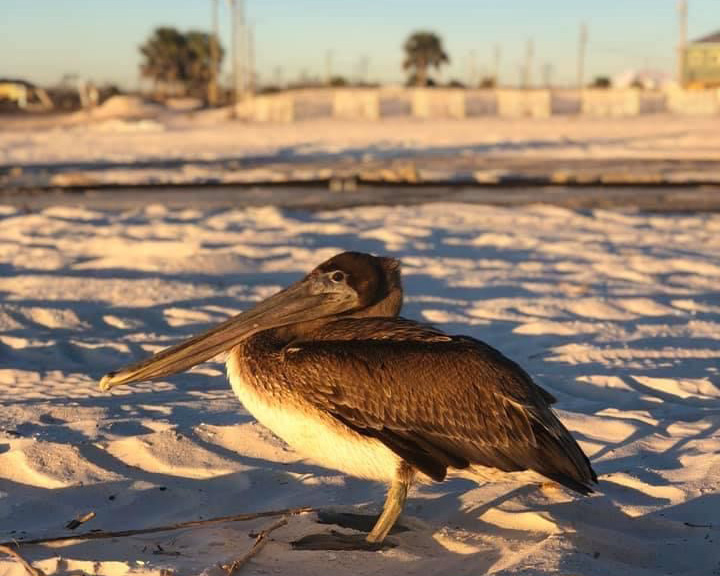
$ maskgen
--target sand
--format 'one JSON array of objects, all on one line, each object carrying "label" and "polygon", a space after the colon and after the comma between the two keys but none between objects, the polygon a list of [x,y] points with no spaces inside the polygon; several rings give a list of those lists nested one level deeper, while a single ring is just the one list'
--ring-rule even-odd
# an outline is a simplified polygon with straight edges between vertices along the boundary
[{"label": "sand", "polygon": [[[513,483],[477,484],[463,478],[413,489],[403,522],[411,530],[391,537],[399,546],[380,552],[300,552],[290,549],[292,539],[321,530],[312,513],[292,517],[242,572],[249,574],[450,574],[640,576],[667,574],[706,576],[719,571],[720,463],[720,214],[658,215],[600,210],[580,212],[539,205],[516,208],[435,204],[403,208],[375,207],[309,214],[273,209],[169,209],[159,204],[120,213],[59,206],[32,213],[0,206],[0,539],[69,533],[64,523],[90,510],[97,515],[81,529],[136,528],[226,514],[299,506],[375,511],[385,495],[382,485],[346,477],[303,460],[254,421],[233,397],[218,361],[166,381],[132,385],[106,395],[97,389],[97,379],[106,371],[156,351],[254,304],[340,250],[355,249],[402,257],[407,298],[403,315],[487,341],[524,366],[535,379],[558,397],[557,413],[589,455],[601,480],[596,494],[582,499],[560,488]],[[243,555],[253,544],[249,534],[273,522],[267,519],[109,540],[23,547],[23,553],[47,574],[220,574],[217,564]],[[24,572],[12,559],[0,558],[0,576],[16,576]]]},{"label": "sand", "polygon": [[666,114],[621,118],[562,116],[543,119],[476,117],[460,120],[389,117],[376,122],[318,118],[285,124],[230,121],[226,109],[185,112],[161,109],[132,97],[117,97],[90,113],[82,112],[57,119],[38,117],[7,117],[0,119],[0,186],[11,190],[64,189],[115,186],[251,184],[359,179],[363,181],[475,184],[545,182],[560,185],[573,182],[622,184],[657,183],[720,183],[720,117],[684,117]]},{"label": "sand", "polygon": [[195,113],[166,113],[147,118],[152,107],[134,101],[109,101],[95,113],[97,118],[80,115],[56,124],[32,118],[3,118],[0,124],[0,165],[27,166],[38,164],[112,162],[117,163],[174,159],[201,161],[271,155],[277,159],[341,157],[346,153],[371,159],[410,154],[483,155],[518,158],[601,159],[605,158],[720,159],[720,117],[693,116],[687,117],[665,114],[620,118],[564,116],[543,119],[476,117],[459,120],[437,119],[427,120],[399,117],[385,118],[381,121],[357,121],[323,118],[287,123],[250,123],[228,120],[226,110],[212,110]]}]

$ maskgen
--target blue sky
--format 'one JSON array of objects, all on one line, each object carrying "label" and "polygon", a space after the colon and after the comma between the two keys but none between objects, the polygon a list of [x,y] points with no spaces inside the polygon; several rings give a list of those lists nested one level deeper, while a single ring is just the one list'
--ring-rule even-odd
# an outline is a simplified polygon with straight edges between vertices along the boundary
[{"label": "blue sky", "polygon": [[[305,71],[308,75],[324,76],[326,53],[331,49],[333,72],[352,76],[362,58],[368,58],[370,78],[386,82],[403,80],[401,43],[415,29],[436,30],[443,38],[452,61],[442,78],[466,80],[472,67],[470,54],[474,51],[478,71],[491,68],[494,45],[501,46],[501,81],[510,84],[517,82],[527,40],[533,38],[535,53],[533,75],[539,81],[543,65],[551,63],[553,80],[567,84],[575,78],[578,30],[580,22],[586,22],[589,29],[586,78],[646,67],[672,72],[674,68],[674,50],[677,40],[676,0],[246,0],[246,14],[255,27],[257,68],[261,76],[269,80],[281,69],[283,78],[290,79]],[[211,0],[0,0],[0,76],[22,77],[40,83],[55,83],[64,73],[73,73],[97,82],[116,82],[130,89],[138,86],[139,45],[157,25],[171,25],[183,29],[209,29],[211,20]],[[691,39],[720,29],[720,0],[689,0],[689,35]],[[225,0],[220,0],[222,42],[229,46],[228,15]]]}]

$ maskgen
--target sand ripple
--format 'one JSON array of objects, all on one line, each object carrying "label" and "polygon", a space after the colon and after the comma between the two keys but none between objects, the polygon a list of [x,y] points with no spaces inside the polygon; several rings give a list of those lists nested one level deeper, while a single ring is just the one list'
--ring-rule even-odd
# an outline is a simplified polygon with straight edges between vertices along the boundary
[{"label": "sand ripple", "polygon": [[[96,380],[106,371],[160,349],[254,304],[338,251],[350,248],[402,257],[407,295],[404,315],[483,339],[504,351],[558,397],[558,413],[590,455],[602,481],[597,496],[580,500],[559,489],[512,482],[479,485],[460,478],[414,490],[404,520],[412,530],[395,536],[400,547],[373,555],[292,552],[287,541],[318,529],[311,514],[291,519],[252,566],[257,573],[334,574],[599,574],[707,576],[720,566],[717,520],[720,515],[720,363],[720,215],[651,215],[605,211],[581,212],[545,206],[510,208],[440,204],[410,207],[372,207],[305,214],[266,208],[246,210],[185,210],[156,205],[119,213],[60,206],[29,214],[0,206],[0,537],[62,531],[67,520],[92,508],[98,515],[87,528],[135,527],[249,510],[301,505],[371,507],[381,501],[383,488],[308,464],[256,423],[237,404],[216,361],[164,382],[136,384],[108,395],[97,391]],[[262,521],[104,542],[33,548],[27,552],[47,574],[214,574],[216,563],[237,556],[249,546],[248,531],[262,528]],[[13,573],[7,562],[0,560],[0,573]]]}]

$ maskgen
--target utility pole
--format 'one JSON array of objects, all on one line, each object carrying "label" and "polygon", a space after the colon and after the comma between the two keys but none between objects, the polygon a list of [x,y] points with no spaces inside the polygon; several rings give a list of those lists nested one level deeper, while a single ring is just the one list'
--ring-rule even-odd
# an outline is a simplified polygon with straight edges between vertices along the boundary
[{"label": "utility pole", "polygon": [[232,68],[232,103],[229,114],[230,118],[236,118],[238,105],[241,95],[239,62],[238,59],[238,36],[239,32],[238,19],[238,5],[241,13],[243,9],[243,0],[227,0],[231,21],[231,48],[230,53]]},{"label": "utility pole", "polygon": [[577,88],[582,89],[584,85],[584,73],[585,61],[586,47],[588,39],[588,31],[586,23],[581,23],[579,33],[578,53],[577,66]]},{"label": "utility pole", "polygon": [[219,61],[218,38],[218,0],[212,0],[212,32],[210,38],[210,76],[208,84],[208,90],[207,95],[209,106],[216,106],[218,102],[218,65]]},{"label": "utility pole", "polygon": [[365,55],[361,57],[359,66],[360,80],[362,84],[367,84],[369,80],[369,72],[370,60],[369,56]]},{"label": "utility pole", "polygon": [[235,4],[236,12],[233,19],[235,34],[234,65],[236,72],[235,88],[238,100],[242,100],[246,97],[247,87],[247,71],[246,67],[247,47],[247,33],[245,17],[245,5],[244,0],[232,0]]},{"label": "utility pole", "polygon": [[469,52],[468,57],[468,74],[467,83],[468,87],[473,88],[477,87],[479,83],[478,75],[477,58],[477,53],[474,49]]},{"label": "utility pole", "polygon": [[333,51],[328,49],[325,54],[325,85],[330,87],[332,80],[332,75],[333,55]]},{"label": "utility pole", "polygon": [[677,5],[679,25],[679,38],[677,52],[677,81],[678,85],[683,86],[684,82],[684,78],[685,64],[684,66],[687,38],[688,4],[687,0],[679,0]]},{"label": "utility pole", "polygon": [[501,46],[497,43],[494,48],[494,54],[493,77],[495,87],[499,87],[500,81],[500,74],[501,52]]},{"label": "utility pole", "polygon": [[553,63],[545,62],[542,66],[541,70],[543,82],[545,88],[552,88],[552,80],[554,69]]},{"label": "utility pole", "polygon": [[528,89],[532,82],[532,64],[534,53],[534,43],[532,39],[528,39],[526,46],[525,64],[524,65],[522,77],[522,87]]},{"label": "utility pole", "polygon": [[280,89],[284,88],[284,70],[283,66],[279,65],[274,67],[274,72],[273,81],[275,86]]},{"label": "utility pole", "polygon": [[247,34],[247,83],[246,81],[247,88],[251,96],[255,94],[256,86],[255,61],[254,23],[250,22],[246,26]]}]

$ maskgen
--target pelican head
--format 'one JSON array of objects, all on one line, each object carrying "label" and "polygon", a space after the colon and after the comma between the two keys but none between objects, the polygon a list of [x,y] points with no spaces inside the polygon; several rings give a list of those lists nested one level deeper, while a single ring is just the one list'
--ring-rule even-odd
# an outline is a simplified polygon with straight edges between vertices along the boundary
[{"label": "pelican head", "polygon": [[139,362],[109,373],[101,379],[100,388],[105,391],[119,385],[160,378],[185,371],[196,365],[232,348],[246,338],[264,330],[309,322],[327,321],[340,316],[397,316],[402,305],[402,292],[398,260],[356,252],[343,252],[322,263],[301,280],[261,302],[254,307],[233,317],[205,332],[195,336]]}]

